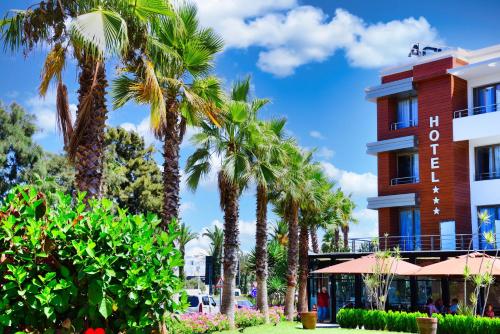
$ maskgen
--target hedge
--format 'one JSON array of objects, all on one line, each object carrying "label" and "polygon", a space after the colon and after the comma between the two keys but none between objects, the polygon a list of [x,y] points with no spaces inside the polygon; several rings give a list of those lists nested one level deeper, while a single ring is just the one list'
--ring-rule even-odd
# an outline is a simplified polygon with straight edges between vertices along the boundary
[{"label": "hedge", "polygon": [[[337,315],[337,322],[343,328],[362,328],[372,330],[385,330],[399,332],[417,333],[418,331],[416,320],[417,317],[428,317],[425,313],[416,312],[414,313],[372,310],[354,309],[346,308],[340,310]],[[496,334],[500,333],[500,319],[496,318],[492,319],[483,317],[476,317],[457,315],[436,315],[433,316],[438,318],[438,334]]]}]

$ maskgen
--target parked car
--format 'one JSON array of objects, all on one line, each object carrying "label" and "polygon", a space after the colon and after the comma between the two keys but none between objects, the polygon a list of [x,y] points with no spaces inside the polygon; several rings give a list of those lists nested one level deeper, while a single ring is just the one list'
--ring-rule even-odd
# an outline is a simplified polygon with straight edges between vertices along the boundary
[{"label": "parked car", "polygon": [[254,309],[256,308],[254,304],[251,301],[247,300],[239,300],[235,303],[237,303],[237,308],[240,309]]},{"label": "parked car", "polygon": [[188,313],[196,313],[211,314],[215,314],[219,312],[219,308],[213,297],[209,295],[188,295],[187,299],[189,306],[187,310]]},{"label": "parked car", "polygon": [[240,297],[241,295],[241,290],[239,289],[235,289],[234,292],[235,297]]}]

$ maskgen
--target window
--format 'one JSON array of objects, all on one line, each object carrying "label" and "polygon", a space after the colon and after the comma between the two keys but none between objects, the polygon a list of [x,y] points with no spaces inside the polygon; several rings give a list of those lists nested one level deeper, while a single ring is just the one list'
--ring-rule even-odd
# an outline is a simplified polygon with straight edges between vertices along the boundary
[{"label": "window", "polygon": [[410,97],[398,100],[397,105],[397,121],[392,125],[392,129],[394,130],[416,126],[418,125],[418,100],[416,96]]},{"label": "window", "polygon": [[199,300],[198,296],[188,296],[188,300],[187,300],[191,308],[192,307],[197,307],[199,304]]},{"label": "window", "polygon": [[419,157],[418,153],[408,152],[397,154],[397,174],[396,178],[391,181],[391,185],[402,184],[406,184],[415,183],[419,182]]},{"label": "window", "polygon": [[497,111],[497,106],[500,102],[500,84],[494,84],[486,86],[480,87],[474,89],[474,114],[480,114],[492,112]]},{"label": "window", "polygon": [[[479,233],[480,249],[491,249],[500,248],[500,204],[495,206],[481,207],[478,208],[478,227]],[[496,235],[496,245],[488,243],[484,235],[490,232]],[[486,215],[484,222],[480,216],[484,216],[482,215]]]},{"label": "window", "polygon": [[476,181],[496,179],[500,178],[500,145],[492,145],[490,146],[478,147],[475,152],[476,156]]},{"label": "window", "polygon": [[421,248],[420,225],[420,208],[401,208],[399,211],[400,235],[401,235],[400,246],[401,251],[409,251],[418,250]]}]

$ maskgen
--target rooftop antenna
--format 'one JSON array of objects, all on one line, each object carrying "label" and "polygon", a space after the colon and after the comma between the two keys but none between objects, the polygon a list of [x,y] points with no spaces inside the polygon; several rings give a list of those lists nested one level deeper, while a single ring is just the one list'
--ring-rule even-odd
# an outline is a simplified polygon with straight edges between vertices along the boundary
[{"label": "rooftop antenna", "polygon": [[417,44],[414,44],[410,51],[407,57],[418,56],[416,57],[425,56],[430,52],[435,53],[441,52],[443,48],[434,47],[430,46],[426,46],[421,49],[420,47],[420,43],[415,43]]},{"label": "rooftop antenna", "polygon": [[408,57],[416,56],[418,57],[422,55],[420,49],[420,45],[421,44],[417,43],[415,44],[414,44],[410,51],[408,55]]}]

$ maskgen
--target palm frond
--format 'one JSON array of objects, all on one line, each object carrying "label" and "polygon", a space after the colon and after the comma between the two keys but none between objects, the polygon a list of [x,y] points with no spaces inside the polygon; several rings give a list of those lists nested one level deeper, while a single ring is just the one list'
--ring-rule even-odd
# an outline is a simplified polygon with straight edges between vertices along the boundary
[{"label": "palm frond", "polygon": [[248,100],[250,88],[250,76],[247,76],[245,79],[236,81],[233,85],[231,95],[232,100],[245,102]]},{"label": "palm frond", "polygon": [[100,8],[96,10],[77,16],[71,24],[70,31],[74,46],[84,50],[96,58],[101,59],[108,55],[112,55],[119,54],[125,50],[128,44],[127,24],[123,18],[118,13]]},{"label": "palm frond", "polygon": [[57,88],[56,107],[57,111],[56,116],[58,127],[62,134],[65,147],[69,144],[73,131],[73,126],[69,104],[67,88],[60,80]]},{"label": "palm frond", "polygon": [[25,21],[28,15],[26,11],[15,11],[13,16],[8,16],[9,12],[0,22],[0,30],[5,49],[9,48],[12,52],[18,50],[21,46],[25,45],[26,41],[23,34]]},{"label": "palm frond", "polygon": [[157,15],[169,16],[173,16],[174,14],[170,5],[168,1],[164,0],[128,0],[131,7],[134,15],[138,18],[143,21],[148,21],[153,17]]},{"label": "palm frond", "polygon": [[65,64],[66,56],[64,48],[60,44],[56,44],[52,50],[48,54],[45,60],[41,75],[41,82],[39,88],[39,93],[41,96],[45,96],[48,89],[50,83],[54,77],[61,83],[62,77],[62,72],[64,68]]}]

